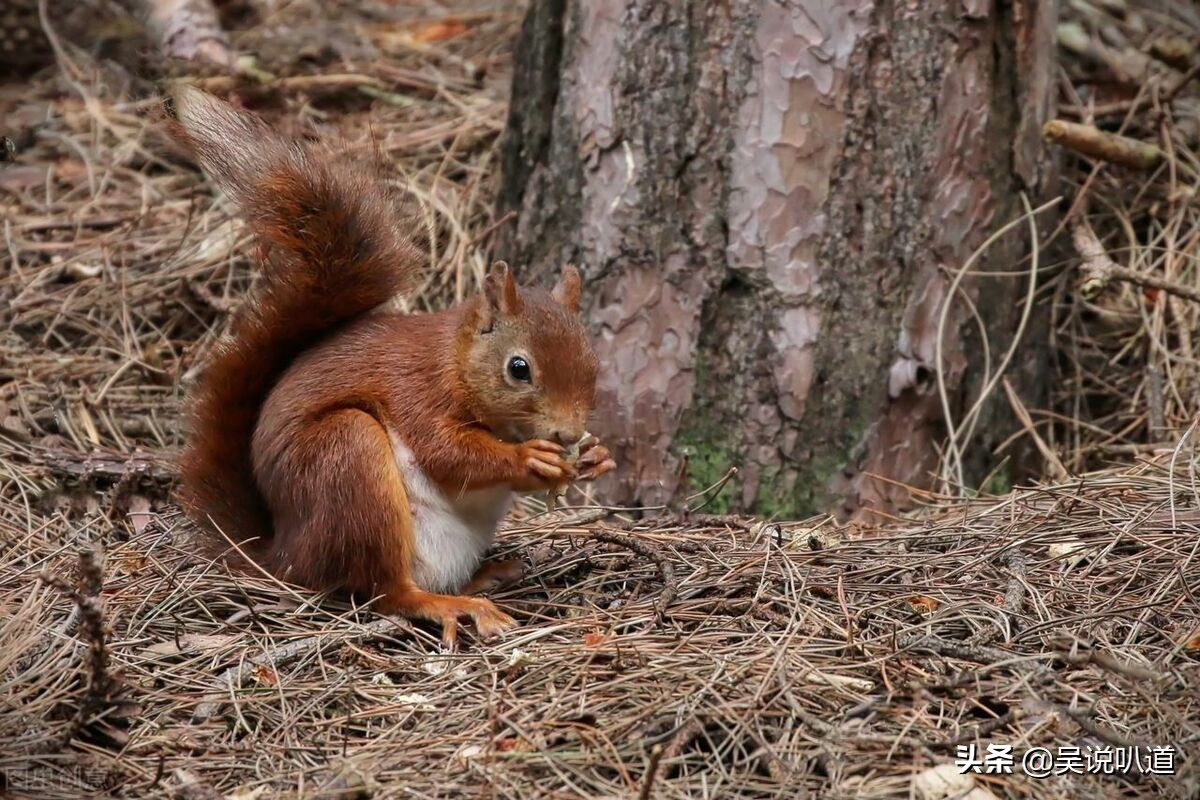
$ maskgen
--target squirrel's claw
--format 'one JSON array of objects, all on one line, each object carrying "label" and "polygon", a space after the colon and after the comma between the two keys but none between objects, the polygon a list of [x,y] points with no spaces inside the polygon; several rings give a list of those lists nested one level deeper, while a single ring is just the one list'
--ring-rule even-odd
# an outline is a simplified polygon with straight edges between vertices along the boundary
[{"label": "squirrel's claw", "polygon": [[458,624],[457,619],[452,617],[442,619],[442,631],[441,644],[443,649],[447,652],[457,652],[457,641]]},{"label": "squirrel's claw", "polygon": [[494,603],[485,598],[430,593],[407,585],[389,596],[383,606],[384,610],[412,619],[422,619],[440,623],[442,629],[441,644],[446,650],[452,651],[457,647],[459,619],[468,619],[473,622],[480,639],[491,639],[516,626],[517,622],[513,618],[499,610]]},{"label": "squirrel's claw", "polygon": [[454,598],[461,601],[460,605],[441,618],[442,628],[441,646],[448,652],[457,650],[458,616],[469,617],[474,623],[479,639],[486,640],[497,638],[507,631],[517,626],[516,620],[498,609],[491,601],[484,598],[465,598]]},{"label": "squirrel's claw", "polygon": [[616,469],[616,463],[614,459],[609,458],[594,467],[586,470],[580,474],[577,480],[582,481],[592,481],[607,473]]},{"label": "squirrel's claw", "polygon": [[580,444],[581,454],[576,464],[580,471],[577,479],[581,481],[591,481],[615,469],[616,463],[607,447],[603,446],[595,436],[590,436]]}]

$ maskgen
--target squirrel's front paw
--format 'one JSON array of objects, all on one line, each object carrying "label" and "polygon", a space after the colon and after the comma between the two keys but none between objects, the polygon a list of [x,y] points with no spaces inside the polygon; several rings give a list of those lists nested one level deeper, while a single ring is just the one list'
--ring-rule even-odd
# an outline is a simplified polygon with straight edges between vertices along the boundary
[{"label": "squirrel's front paw", "polygon": [[563,447],[546,440],[530,440],[519,445],[519,460],[524,472],[512,486],[519,491],[538,491],[547,489],[566,481],[574,480],[578,473],[575,467],[565,458]]},{"label": "squirrel's front paw", "polygon": [[597,437],[589,435],[579,444],[579,456],[575,463],[579,473],[577,480],[584,481],[590,481],[616,469],[616,463],[607,447],[601,444]]}]

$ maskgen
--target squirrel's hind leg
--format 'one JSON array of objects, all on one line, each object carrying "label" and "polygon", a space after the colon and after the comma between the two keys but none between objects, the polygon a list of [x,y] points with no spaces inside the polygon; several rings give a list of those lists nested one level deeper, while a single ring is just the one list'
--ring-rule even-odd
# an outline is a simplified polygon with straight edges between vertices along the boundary
[{"label": "squirrel's hind leg", "polygon": [[258,476],[275,524],[270,567],[282,578],[319,590],[342,590],[367,597],[380,595],[409,574],[413,550],[411,514],[399,472],[395,465],[386,431],[374,417],[358,409],[338,409],[311,421],[287,440],[263,443],[265,448],[278,444],[273,457],[265,460],[271,467]]},{"label": "squirrel's hind leg", "polygon": [[412,577],[415,541],[410,503],[389,437],[383,425],[371,415],[358,409],[339,409],[307,425],[302,434],[286,444],[270,475],[260,477],[276,522],[274,565],[279,576],[316,588],[340,588],[366,597],[383,595],[378,607],[381,611],[441,623],[444,643],[451,648],[456,643],[458,619],[471,618],[483,639],[495,636],[517,624],[487,599],[436,594],[418,589]]}]

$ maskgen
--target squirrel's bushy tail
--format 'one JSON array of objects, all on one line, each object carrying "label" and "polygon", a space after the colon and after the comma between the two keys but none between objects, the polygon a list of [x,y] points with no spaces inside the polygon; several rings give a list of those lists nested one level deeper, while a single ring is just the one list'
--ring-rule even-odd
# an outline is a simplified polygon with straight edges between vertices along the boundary
[{"label": "squirrel's bushy tail", "polygon": [[235,541],[258,540],[249,552],[259,551],[271,534],[271,518],[255,482],[251,458],[251,440],[263,401],[293,359],[329,332],[412,287],[423,262],[420,251],[396,229],[396,208],[380,184],[368,173],[334,162],[312,148],[285,140],[259,119],[197,89],[185,87],[174,92],[171,125],[173,136],[188,147],[209,177],[236,202],[258,242],[264,275],[254,296],[236,312],[231,333],[211,357],[191,398],[191,435],[181,463],[181,501],[195,519]]}]

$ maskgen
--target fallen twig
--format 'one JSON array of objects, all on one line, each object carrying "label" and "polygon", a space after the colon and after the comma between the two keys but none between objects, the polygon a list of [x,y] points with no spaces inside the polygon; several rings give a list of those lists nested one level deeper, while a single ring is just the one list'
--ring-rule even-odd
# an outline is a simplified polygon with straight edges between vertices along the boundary
[{"label": "fallen twig", "polygon": [[1009,614],[1014,616],[1020,614],[1025,592],[1025,588],[1027,565],[1027,560],[1023,552],[1019,550],[1012,550],[1008,555],[1006,561],[1008,567],[1012,573],[1003,601],[1002,608]]},{"label": "fallen twig", "polygon": [[669,559],[653,545],[626,535],[613,532],[596,530],[591,533],[593,539],[623,547],[647,558],[654,562],[663,579],[663,587],[653,606],[655,626],[661,624],[667,609],[677,594],[678,588],[675,578],[674,568]]},{"label": "fallen twig", "polygon": [[1150,669],[1124,661],[1103,650],[1097,649],[1090,643],[1077,637],[1071,636],[1062,639],[1059,644],[1061,655],[1070,664],[1078,666],[1094,665],[1108,672],[1121,675],[1133,681],[1155,681],[1162,680],[1163,676]]},{"label": "fallen twig", "polygon": [[699,718],[693,717],[675,731],[666,745],[658,744],[652,745],[649,762],[639,796],[639,800],[645,800],[653,796],[652,789],[662,761],[669,762],[678,756],[687,745],[704,730],[704,725]]},{"label": "fallen twig", "polygon": [[900,637],[899,644],[902,649],[922,650],[947,657],[977,662],[983,664],[994,664],[1000,662],[1012,662],[1017,656],[999,649],[966,642],[957,642],[935,635],[918,633]]},{"label": "fallen twig", "polygon": [[63,748],[82,731],[89,721],[109,704],[115,684],[109,673],[109,657],[106,641],[107,636],[100,599],[103,583],[100,556],[96,549],[84,549],[79,554],[80,584],[76,585],[61,576],[46,572],[41,575],[41,580],[65,594],[75,603],[79,613],[79,630],[88,647],[87,656],[88,671],[86,691],[69,725],[59,734],[41,748],[43,752],[54,752]]},{"label": "fallen twig", "polygon": [[[335,73],[310,75],[278,76],[255,67],[244,67],[241,72],[242,76],[249,77],[261,84],[269,84],[274,88],[285,91],[336,91],[363,86],[383,87],[377,79],[367,75],[352,73]],[[227,91],[236,87],[240,81],[239,75],[221,75],[188,80],[189,82],[207,91],[214,92]]]},{"label": "fallen twig", "polygon": [[[1066,111],[1085,119],[1102,117],[1125,116],[1135,114],[1152,105],[1156,101],[1152,92],[1143,92],[1131,100],[1121,100],[1084,106],[1062,106],[1059,111]],[[1161,104],[1166,105],[1172,103],[1179,94],[1200,72],[1200,63],[1197,63],[1166,88],[1158,99]]]},{"label": "fallen twig", "polygon": [[263,86],[282,91],[301,91],[334,92],[350,89],[366,96],[397,107],[409,107],[415,105],[417,101],[410,97],[390,91],[385,86],[383,82],[371,76],[354,73],[336,73],[311,75],[279,76],[260,67],[254,58],[246,56],[238,59],[236,64],[238,76],[217,76],[195,79],[187,79],[187,82],[209,91],[228,91],[239,85],[239,76],[244,76]]},{"label": "fallen twig", "polygon": [[1083,155],[1133,169],[1150,170],[1162,162],[1164,154],[1157,146],[1127,137],[1102,131],[1095,126],[1052,119],[1043,126],[1043,135],[1048,140],[1069,148]]},{"label": "fallen twig", "polygon": [[1064,706],[1055,706],[1057,710],[1073,721],[1086,732],[1113,746],[1122,748],[1143,747],[1147,745],[1143,742],[1137,742],[1120,735],[1100,725],[1093,720],[1089,712]]},{"label": "fallen twig", "polygon": [[52,454],[41,463],[50,473],[59,477],[82,481],[100,480],[118,482],[141,478],[162,484],[173,484],[177,478],[175,470],[169,463],[151,457],[131,456],[126,458],[98,455],[82,455],[66,450]]},{"label": "fallen twig", "polygon": [[1200,74],[1200,61],[1190,67],[1178,80],[1169,87],[1162,97],[1162,101],[1166,103],[1172,102],[1188,84]]},{"label": "fallen twig", "polygon": [[1082,220],[1073,227],[1072,238],[1076,248],[1083,260],[1084,280],[1080,291],[1085,299],[1095,298],[1112,280],[1123,281],[1158,289],[1200,304],[1200,289],[1170,281],[1151,274],[1138,272],[1121,266],[1111,259],[1086,221]]}]

